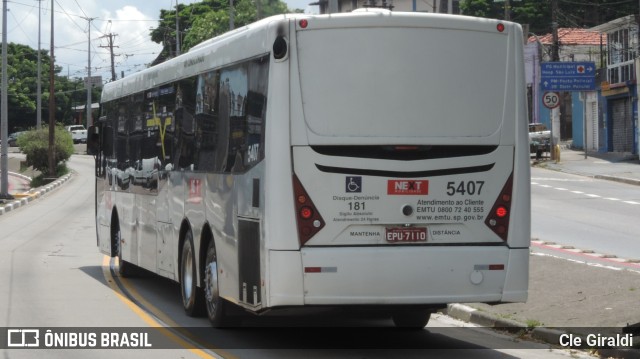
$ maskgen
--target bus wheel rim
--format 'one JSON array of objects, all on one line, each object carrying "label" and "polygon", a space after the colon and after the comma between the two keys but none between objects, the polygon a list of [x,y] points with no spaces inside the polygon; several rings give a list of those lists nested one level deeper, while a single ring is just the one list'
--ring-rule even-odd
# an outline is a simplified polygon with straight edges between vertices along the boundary
[{"label": "bus wheel rim", "polygon": [[183,276],[182,277],[183,289],[185,298],[191,298],[192,294],[193,275],[192,270],[193,266],[191,248],[187,248],[183,257],[183,268],[182,272]]},{"label": "bus wheel rim", "polygon": [[211,261],[213,262],[208,263],[205,270],[205,293],[207,304],[212,312],[215,311],[216,303],[216,298],[218,298],[218,284],[217,265],[216,261]]}]

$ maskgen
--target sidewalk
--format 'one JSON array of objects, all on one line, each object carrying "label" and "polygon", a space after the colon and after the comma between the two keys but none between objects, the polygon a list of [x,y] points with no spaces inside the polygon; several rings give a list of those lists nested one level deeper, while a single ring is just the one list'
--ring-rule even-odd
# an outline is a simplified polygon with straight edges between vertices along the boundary
[{"label": "sidewalk", "polygon": [[607,153],[603,154],[599,153],[589,153],[586,159],[583,151],[567,149],[561,149],[560,162],[553,161],[547,158],[541,161],[534,161],[534,166],[585,176],[601,179],[611,180],[629,184],[640,185],[640,162],[637,156],[626,154]]},{"label": "sidewalk", "polygon": [[[560,333],[576,333],[584,339],[589,334],[621,333],[627,325],[640,323],[640,264],[629,270],[609,268],[565,260],[533,252],[530,258],[529,297],[527,303],[516,303],[492,305],[478,303],[449,305],[446,313],[453,317],[488,327],[521,329],[528,328],[528,336],[558,347]],[[567,149],[562,149],[559,163],[546,159],[539,161],[532,161],[532,165],[540,167],[579,175],[631,184],[640,185],[640,161],[620,155],[610,154],[584,157],[584,152]],[[634,329],[634,349],[612,349],[598,350],[597,354],[603,357],[622,358],[640,358],[640,327]]]},{"label": "sidewalk", "polygon": [[33,177],[40,173],[30,168],[21,173],[21,163],[24,159],[24,155],[18,152],[11,151],[8,157],[8,193],[14,197],[13,199],[0,199],[0,216],[6,213],[26,205],[34,200],[43,196],[59,186],[71,178],[71,175],[66,175],[47,185],[37,188],[31,188],[30,184]]}]

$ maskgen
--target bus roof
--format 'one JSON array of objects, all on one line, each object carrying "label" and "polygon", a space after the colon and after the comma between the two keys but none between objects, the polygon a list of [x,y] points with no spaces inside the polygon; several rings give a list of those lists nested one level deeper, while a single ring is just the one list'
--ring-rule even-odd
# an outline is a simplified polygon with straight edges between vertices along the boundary
[{"label": "bus roof", "polygon": [[[393,12],[388,10],[368,8],[355,10],[354,12],[325,15],[293,14],[275,15],[233,30],[198,44],[184,54],[116,81],[104,85],[101,102],[106,102],[166,84],[238,61],[268,53],[271,49],[271,43],[266,40],[269,35],[265,30],[270,27],[275,28],[278,23],[292,20],[297,22],[296,31],[305,31],[332,28],[411,27],[451,29],[486,32],[494,32],[498,23],[505,25],[505,34],[509,32],[508,29],[519,24],[495,20],[456,15],[406,12]],[[307,19],[308,28],[301,28],[297,20]],[[235,42],[240,36],[243,41]]]}]

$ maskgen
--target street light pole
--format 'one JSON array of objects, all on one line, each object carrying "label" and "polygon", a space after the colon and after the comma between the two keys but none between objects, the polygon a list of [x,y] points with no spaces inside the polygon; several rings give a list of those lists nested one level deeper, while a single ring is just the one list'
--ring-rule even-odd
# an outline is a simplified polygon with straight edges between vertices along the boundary
[{"label": "street light pole", "polygon": [[510,10],[511,12],[510,5],[510,0],[505,0],[504,17],[506,21],[510,21]]},{"label": "street light pole", "polygon": [[87,66],[88,71],[86,87],[87,87],[86,113],[86,119],[87,127],[93,126],[92,111],[92,105],[91,92],[92,88],[91,75],[91,43],[90,34],[91,22],[96,18],[85,18],[88,22],[88,68]]},{"label": "street light pole", "polygon": [[51,23],[50,46],[50,67],[49,102],[49,134],[48,138],[49,142],[48,147],[49,151],[48,155],[49,175],[52,178],[56,176],[56,164],[54,155],[55,145],[55,114],[56,110],[55,103],[55,84],[54,69],[55,71],[54,63],[55,59],[54,54],[54,0],[51,0]]},{"label": "street light pole", "polygon": [[41,105],[42,100],[41,79],[41,5],[43,0],[37,0],[39,3],[38,40],[38,52],[37,75],[37,129],[41,129],[42,121],[42,103]]},{"label": "street light pole", "polygon": [[0,163],[0,170],[1,174],[0,183],[0,199],[12,199],[8,192],[8,121],[8,98],[7,93],[8,89],[7,82],[7,6],[7,0],[3,0],[2,29],[2,84],[0,104],[1,108],[0,113],[0,120],[1,124],[0,129],[1,146]]},{"label": "street light pole", "polygon": [[181,52],[180,45],[180,39],[179,20],[179,7],[178,0],[176,0],[176,57],[180,56]]}]

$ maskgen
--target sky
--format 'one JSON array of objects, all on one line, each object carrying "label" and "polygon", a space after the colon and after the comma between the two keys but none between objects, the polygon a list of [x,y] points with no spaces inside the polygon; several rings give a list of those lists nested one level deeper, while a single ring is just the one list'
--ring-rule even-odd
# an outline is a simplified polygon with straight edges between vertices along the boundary
[{"label": "sky", "polygon": [[[55,63],[63,68],[62,75],[74,78],[83,78],[87,76],[87,66],[89,61],[88,38],[91,37],[91,76],[103,76],[103,83],[111,79],[111,63],[109,49],[104,47],[108,45],[107,34],[115,34],[114,43],[114,60],[117,77],[124,71],[125,76],[143,69],[161,52],[161,46],[150,40],[150,29],[157,27],[161,9],[171,9],[175,7],[176,0],[44,0],[40,3],[41,9],[40,48],[49,51],[51,32],[51,7],[53,1],[54,13],[54,47]],[[17,43],[27,45],[34,49],[38,49],[39,0],[8,0],[7,5],[7,39],[9,43]],[[314,8],[305,6],[312,0],[286,0],[289,8],[305,8],[309,11]],[[201,0],[177,0],[180,4],[196,3]],[[88,33],[89,18],[93,19]]]}]

